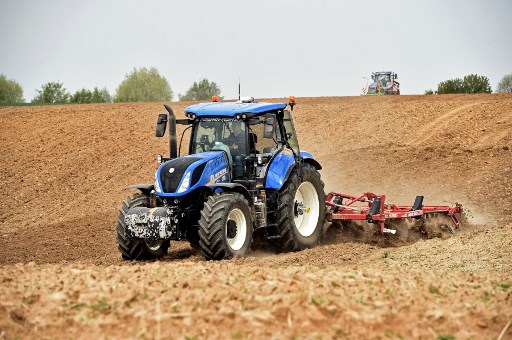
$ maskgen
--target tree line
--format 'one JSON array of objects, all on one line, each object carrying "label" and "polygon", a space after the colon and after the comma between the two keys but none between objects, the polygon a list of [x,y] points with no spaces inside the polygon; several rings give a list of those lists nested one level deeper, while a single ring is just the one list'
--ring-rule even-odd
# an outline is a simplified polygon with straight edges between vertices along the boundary
[{"label": "tree line", "polygon": [[[489,81],[487,77],[474,74],[464,76],[463,78],[456,78],[440,82],[435,92],[430,89],[425,91],[425,94],[467,94],[488,93],[492,93],[492,90]],[[512,93],[512,73],[504,76],[498,84],[496,91],[496,93]]]},{"label": "tree line", "polygon": [[[79,104],[90,103],[133,102],[141,102],[172,101],[174,96],[172,89],[168,81],[164,76],[160,75],[157,69],[153,67],[148,69],[143,67],[138,69],[134,68],[131,72],[126,75],[124,80],[120,83],[113,96],[109,92],[106,88],[101,88],[95,87],[91,90],[83,88],[72,94],[67,91],[62,82],[48,82],[44,84],[36,91],[36,95],[30,102],[34,104],[62,104],[75,103]],[[216,83],[204,78],[198,82],[194,82],[190,87],[185,94],[178,94],[179,101],[189,101],[210,100],[212,96],[218,96],[221,100],[221,89]],[[8,79],[6,75],[0,73],[0,104],[17,104],[24,103],[23,89],[21,85],[13,79]]]},{"label": "tree line", "polygon": [[[167,79],[159,74],[158,70],[153,67],[149,69],[143,67],[139,69],[135,68],[127,74],[116,90],[113,97],[106,88],[95,87],[91,90],[83,88],[73,94],[69,93],[61,82],[48,82],[42,85],[31,102],[35,104],[94,103],[127,102],[143,102],[172,101],[174,96],[172,89]],[[483,93],[492,93],[488,77],[472,74],[459,78],[443,81],[438,84],[437,91],[427,90],[424,94]],[[185,94],[178,94],[178,100],[183,101],[191,101],[210,100],[212,96],[217,96],[221,99],[221,89],[215,82],[211,82],[206,78],[192,84]],[[17,104],[24,103],[23,89],[21,85],[13,79],[8,79],[6,75],[0,73],[0,104]],[[504,76],[498,84],[496,91],[498,93],[512,92],[512,73]]]}]

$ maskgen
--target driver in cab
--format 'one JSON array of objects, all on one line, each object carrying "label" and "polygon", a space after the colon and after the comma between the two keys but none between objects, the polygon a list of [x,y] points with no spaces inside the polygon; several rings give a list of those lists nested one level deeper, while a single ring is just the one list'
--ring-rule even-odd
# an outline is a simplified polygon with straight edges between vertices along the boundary
[{"label": "driver in cab", "polygon": [[230,149],[233,155],[245,154],[246,144],[246,137],[245,132],[242,128],[242,122],[233,122],[232,126],[232,130],[230,136],[226,138],[226,142]]}]

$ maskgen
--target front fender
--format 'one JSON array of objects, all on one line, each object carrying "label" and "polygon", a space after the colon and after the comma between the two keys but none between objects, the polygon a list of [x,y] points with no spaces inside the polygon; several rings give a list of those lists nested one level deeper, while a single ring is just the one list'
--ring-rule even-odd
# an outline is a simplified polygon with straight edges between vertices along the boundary
[{"label": "front fender", "polygon": [[142,193],[147,196],[149,196],[150,193],[153,189],[154,191],[154,184],[134,184],[136,185],[131,185],[125,188],[128,189],[137,189]]},{"label": "front fender", "polygon": [[253,203],[253,198],[249,192],[243,185],[236,183],[216,183],[215,186],[210,187],[215,191],[218,188],[222,190],[224,192],[234,192],[242,194],[247,200],[250,206],[252,207],[254,202]]}]

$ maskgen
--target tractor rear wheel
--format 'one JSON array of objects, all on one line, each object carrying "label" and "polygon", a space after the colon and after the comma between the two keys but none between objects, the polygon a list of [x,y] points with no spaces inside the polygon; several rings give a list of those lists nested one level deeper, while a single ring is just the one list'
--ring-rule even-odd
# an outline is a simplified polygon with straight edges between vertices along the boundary
[{"label": "tractor rear wheel", "polygon": [[116,229],[117,233],[117,237],[118,249],[121,253],[123,259],[128,260],[148,260],[161,258],[165,256],[170,246],[170,241],[164,241],[146,242],[134,240],[129,240],[125,238],[125,215],[132,207],[150,207],[149,199],[146,195],[139,193],[126,198],[119,210]]},{"label": "tractor rear wheel", "polygon": [[279,192],[278,205],[278,211],[276,215],[279,231],[279,237],[274,243],[278,251],[284,252],[301,250],[312,247],[318,244],[322,235],[325,215],[325,203],[324,184],[320,177],[320,173],[310,164],[304,164],[302,171],[302,182],[296,170],[294,170]]},{"label": "tractor rear wheel", "polygon": [[208,259],[220,260],[246,256],[250,250],[252,241],[253,227],[251,212],[248,202],[243,195],[236,193],[223,193],[219,195],[210,196],[204,205],[199,222],[199,245],[204,256]]}]

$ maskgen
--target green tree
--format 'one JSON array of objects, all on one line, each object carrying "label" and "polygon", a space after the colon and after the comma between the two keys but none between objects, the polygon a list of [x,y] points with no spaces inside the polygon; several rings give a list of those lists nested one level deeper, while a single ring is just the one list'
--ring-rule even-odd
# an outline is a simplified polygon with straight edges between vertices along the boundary
[{"label": "green tree", "polygon": [[106,88],[100,90],[96,86],[93,91],[88,90],[84,88],[75,92],[70,99],[70,103],[107,103],[112,101],[112,97]]},{"label": "green tree", "polygon": [[60,82],[49,82],[41,86],[41,90],[37,90],[37,95],[32,101],[32,103],[41,104],[69,103],[70,95]]},{"label": "green tree", "polygon": [[442,82],[438,84],[437,94],[447,94],[464,93],[464,89],[463,80],[459,78],[455,78],[457,79],[453,79]]},{"label": "green tree", "polygon": [[92,101],[92,97],[93,95],[91,91],[84,88],[82,89],[77,91],[72,95],[70,99],[70,103],[78,103],[76,104],[91,103]]},{"label": "green tree", "polygon": [[503,77],[498,84],[496,92],[501,93],[512,93],[512,74],[510,74],[503,76]]},{"label": "green tree", "polygon": [[492,92],[488,78],[484,76],[479,76],[475,74],[467,75],[462,79],[458,78],[445,81],[438,84],[437,94],[449,94],[466,93],[470,94],[479,93],[490,93]]},{"label": "green tree", "polygon": [[188,89],[185,95],[178,94],[180,101],[189,101],[210,100],[214,96],[219,96],[219,99],[224,99],[220,95],[221,91],[218,85],[214,82],[210,82],[205,78],[198,82],[194,82],[192,86]]},{"label": "green tree", "polygon": [[474,74],[464,76],[463,84],[464,88],[464,93],[476,94],[477,93],[490,93],[492,92],[488,77],[483,76],[479,76]]},{"label": "green tree", "polygon": [[8,79],[6,75],[0,73],[0,104],[9,104],[20,103],[24,102],[23,95],[23,89],[21,85],[12,79]]},{"label": "green tree", "polygon": [[128,73],[117,89],[114,101],[117,102],[146,102],[167,101],[171,101],[173,97],[173,92],[166,78],[160,75],[156,68],[153,67],[148,70],[147,68],[134,69],[129,75]]},{"label": "green tree", "polygon": [[108,103],[112,102],[112,97],[109,92],[105,87],[101,89],[99,89],[95,87],[92,93],[92,102],[95,103]]}]

